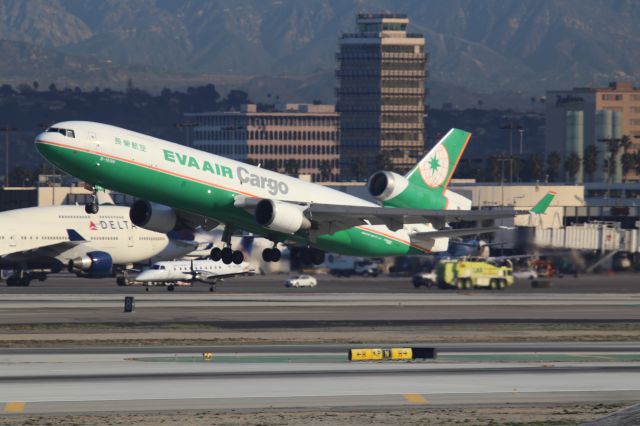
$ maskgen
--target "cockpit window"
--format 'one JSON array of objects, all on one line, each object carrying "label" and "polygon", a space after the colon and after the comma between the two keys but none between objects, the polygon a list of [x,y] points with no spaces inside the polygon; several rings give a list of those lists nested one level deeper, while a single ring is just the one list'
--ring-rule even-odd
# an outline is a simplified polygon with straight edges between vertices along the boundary
[{"label": "cockpit window", "polygon": [[74,131],[70,129],[66,129],[58,128],[51,127],[46,130],[46,132],[60,133],[64,136],[72,138],[75,138],[75,133]]}]

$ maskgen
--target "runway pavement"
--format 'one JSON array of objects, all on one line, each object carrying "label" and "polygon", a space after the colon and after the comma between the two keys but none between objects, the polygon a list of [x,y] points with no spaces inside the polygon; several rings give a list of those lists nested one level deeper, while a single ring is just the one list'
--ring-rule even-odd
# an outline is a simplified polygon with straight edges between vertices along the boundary
[{"label": "runway pavement", "polygon": [[[382,276],[375,278],[352,277],[348,278],[338,278],[328,275],[317,275],[319,285],[312,289],[287,289],[283,285],[288,275],[271,275],[267,276],[240,277],[228,279],[217,285],[216,293],[225,294],[250,293],[267,293],[286,294],[302,290],[306,293],[382,293],[430,294],[449,293],[453,291],[436,289],[414,288],[411,282],[411,277],[394,277]],[[575,293],[640,293],[640,274],[623,273],[612,275],[583,275],[578,277],[568,276],[552,279],[552,287],[532,289],[530,279],[517,279],[515,285],[502,291],[504,293],[534,293],[538,294]],[[141,286],[119,287],[115,284],[115,278],[93,279],[79,278],[67,273],[51,274],[45,282],[33,281],[29,287],[8,287],[0,283],[0,295],[9,294],[38,294],[42,293],[63,294],[125,294],[134,295],[146,292]],[[175,292],[186,293],[208,293],[208,286],[200,284],[194,286],[177,288]],[[150,289],[152,293],[167,292],[164,288],[159,287]],[[481,293],[491,293],[486,290],[475,290]]]},{"label": "runway pavement", "polygon": [[120,322],[157,324],[176,323],[204,323],[226,328],[272,328],[276,327],[297,328],[326,326],[383,325],[412,325],[478,323],[501,323],[507,321],[514,323],[594,323],[607,322],[640,323],[640,294],[566,294],[558,295],[545,293],[527,294],[488,292],[460,292],[379,294],[375,293],[310,293],[303,290],[286,293],[266,294],[170,293],[143,293],[136,295],[135,313],[123,313],[124,298],[128,293],[104,295],[61,294],[5,294],[0,301],[0,325],[28,324]]},{"label": "runway pavement", "polygon": [[[315,352],[316,347],[269,347],[235,346],[236,353],[214,354],[213,362],[202,361],[200,355],[191,348],[176,348],[185,352],[162,357],[134,348],[125,348],[119,353],[88,354],[84,350],[61,354],[29,353],[0,354],[0,399],[5,413],[34,413],[208,409],[213,410],[278,408],[412,406],[551,402],[616,401],[633,401],[640,398],[640,361],[622,361],[624,355],[616,352],[616,345],[609,345],[606,359],[595,363],[590,352],[569,346],[571,353],[557,345],[554,357],[566,357],[566,361],[535,361],[535,352],[522,352],[523,346],[513,348],[525,359],[519,362],[505,360],[511,353],[507,345],[499,345],[500,352],[493,352],[490,345],[465,347],[483,352],[467,352],[465,356],[475,356],[482,361],[454,362],[457,353],[441,349],[438,362],[396,362],[348,363],[345,352]],[[625,345],[631,351],[623,354],[640,358],[640,348]]]}]

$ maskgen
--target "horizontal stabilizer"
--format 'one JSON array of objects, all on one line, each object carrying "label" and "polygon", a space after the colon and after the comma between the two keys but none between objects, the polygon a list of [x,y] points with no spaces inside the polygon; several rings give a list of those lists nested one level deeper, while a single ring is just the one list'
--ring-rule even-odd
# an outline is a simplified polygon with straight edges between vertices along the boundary
[{"label": "horizontal stabilizer", "polygon": [[451,229],[437,230],[425,232],[414,233],[410,235],[412,239],[415,237],[421,239],[450,238],[490,233],[502,230],[509,230],[513,229],[512,227],[500,226],[493,227],[464,228],[460,229]]}]

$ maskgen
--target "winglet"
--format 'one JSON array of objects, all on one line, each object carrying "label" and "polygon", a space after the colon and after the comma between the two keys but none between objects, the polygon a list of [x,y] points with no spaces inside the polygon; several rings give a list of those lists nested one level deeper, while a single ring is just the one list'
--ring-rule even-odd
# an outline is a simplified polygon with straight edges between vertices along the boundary
[{"label": "winglet", "polygon": [[530,211],[530,213],[543,214],[545,213],[550,204],[553,200],[556,194],[557,193],[553,191],[549,191]]},{"label": "winglet", "polygon": [[67,232],[69,240],[75,242],[82,241],[86,241],[78,232],[73,229],[67,229]]}]

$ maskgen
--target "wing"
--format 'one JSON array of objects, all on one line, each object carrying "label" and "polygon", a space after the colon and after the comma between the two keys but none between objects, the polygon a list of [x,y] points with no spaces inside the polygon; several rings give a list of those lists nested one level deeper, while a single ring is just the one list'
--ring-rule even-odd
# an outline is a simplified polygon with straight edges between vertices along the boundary
[{"label": "wing", "polygon": [[195,276],[197,280],[206,283],[214,282],[225,278],[229,278],[239,276],[253,275],[257,272],[252,268],[248,268],[242,271],[230,273],[221,274],[203,270],[195,270],[196,275]]},{"label": "wing", "polygon": [[501,230],[510,230],[515,228],[503,226],[496,226],[492,227],[465,228],[459,229],[447,229],[424,232],[412,233],[410,236],[412,240],[429,242],[436,238],[449,238],[495,232]]},{"label": "wing", "polygon": [[221,223],[211,218],[204,216],[188,212],[184,210],[176,210],[178,217],[182,223],[193,229],[200,227],[206,231],[210,231],[219,225]]},{"label": "wing", "polygon": [[[377,225],[385,225],[394,231],[400,229],[406,224],[424,223],[428,222],[433,224],[435,228],[442,228],[447,222],[464,221],[480,221],[490,219],[508,218],[529,212],[510,209],[490,210],[447,210],[400,208],[388,208],[373,206],[354,206],[319,204],[311,204],[307,210],[310,217],[316,222],[329,223],[331,228],[343,229],[366,224]],[[471,235],[478,233],[473,231]]]}]

